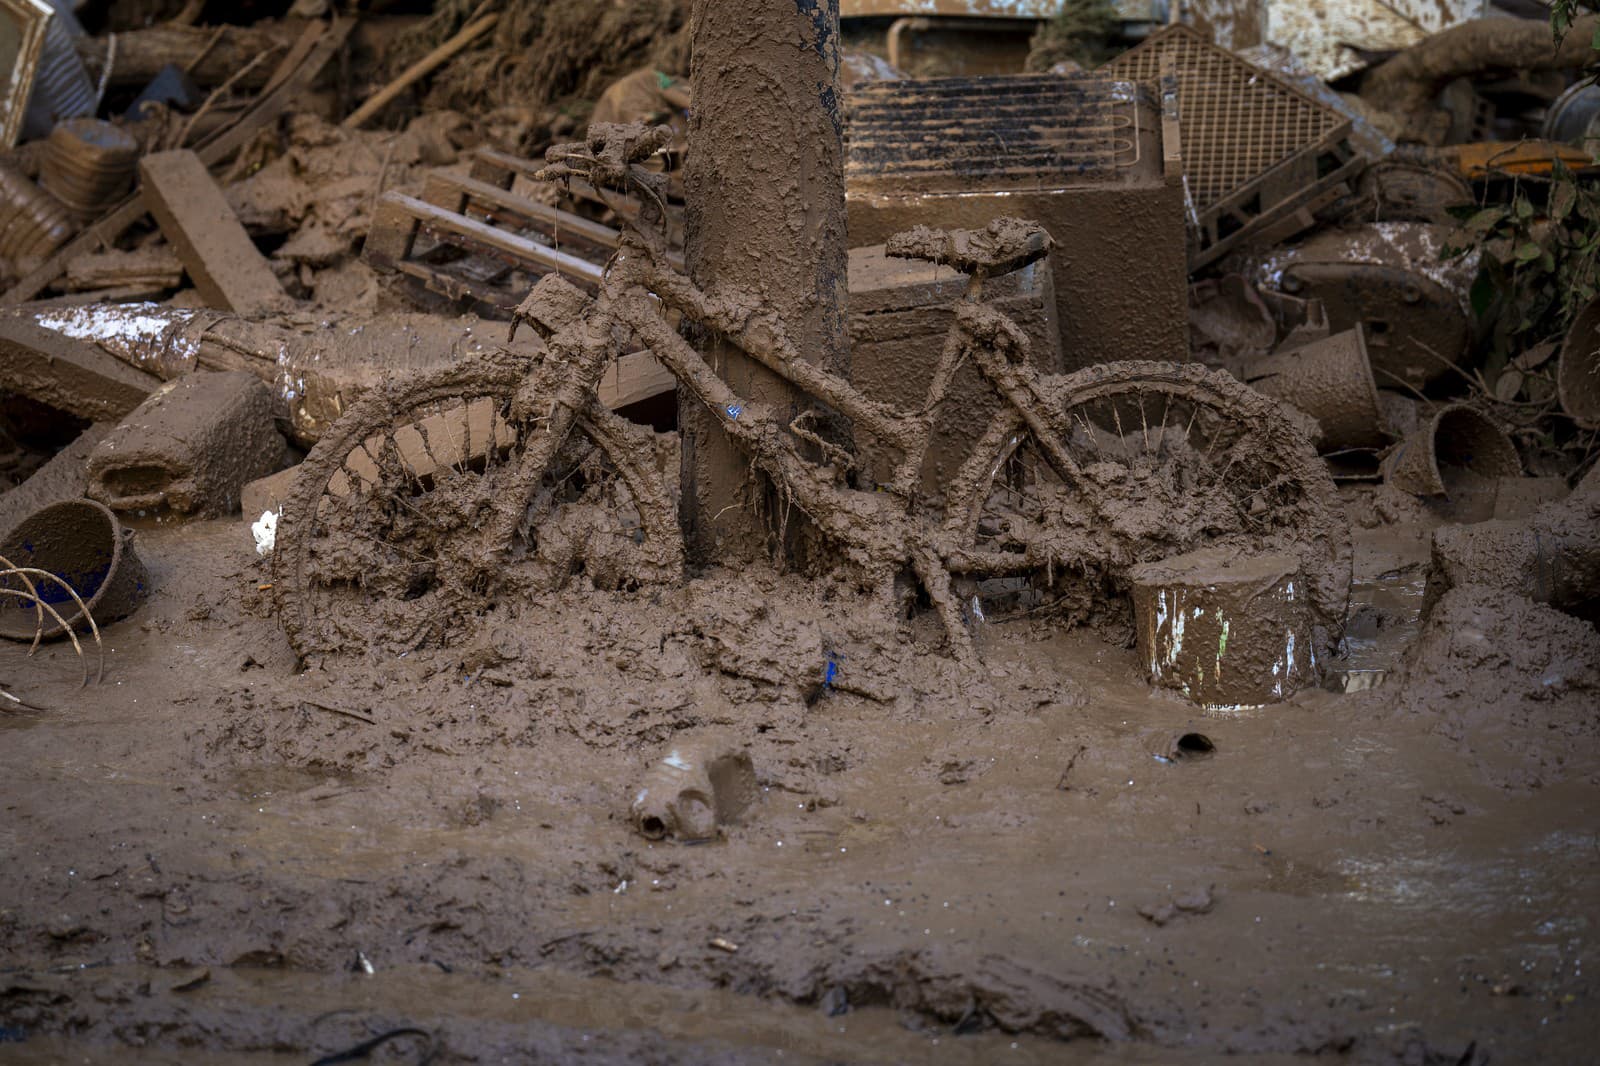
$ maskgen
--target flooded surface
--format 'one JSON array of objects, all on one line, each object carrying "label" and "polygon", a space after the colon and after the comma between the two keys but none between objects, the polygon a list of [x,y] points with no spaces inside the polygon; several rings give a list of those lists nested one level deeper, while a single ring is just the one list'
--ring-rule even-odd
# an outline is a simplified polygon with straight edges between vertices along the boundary
[{"label": "flooded surface", "polygon": [[[1381,686],[1345,695],[1313,687],[1276,706],[1216,717],[1145,684],[1136,652],[1085,629],[1048,637],[1021,624],[989,625],[979,639],[988,677],[972,677],[863,603],[782,574],[709,575],[654,600],[610,592],[557,597],[518,657],[488,670],[460,660],[380,661],[299,673],[260,587],[270,582],[241,521],[139,533],[157,596],[132,620],[107,628],[107,682],[84,690],[71,647],[0,647],[0,683],[44,711],[0,715],[0,852],[0,1057],[8,1061],[313,1061],[399,1028],[374,1061],[476,1061],[535,1056],[625,1062],[1204,1062],[1227,1054],[1265,1063],[1333,1053],[1360,1062],[1584,1062],[1596,1034],[1591,956],[1600,886],[1594,663],[1569,668],[1559,685],[1523,684],[1520,673],[1450,674],[1472,697],[1443,696],[1436,663],[1422,686],[1407,680],[1427,537],[1393,526],[1357,540],[1357,606],[1343,668],[1386,673]],[[671,737],[711,725],[738,740],[756,770],[756,800],[712,842],[647,841],[629,820],[636,786]],[[845,676],[880,699],[820,685],[824,647]],[[1208,755],[1173,739],[1193,732],[1212,744]]]}]

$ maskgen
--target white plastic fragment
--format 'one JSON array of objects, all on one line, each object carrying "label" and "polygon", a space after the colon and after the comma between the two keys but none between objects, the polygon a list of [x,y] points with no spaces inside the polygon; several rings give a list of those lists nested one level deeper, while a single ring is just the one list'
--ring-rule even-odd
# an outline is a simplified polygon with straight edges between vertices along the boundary
[{"label": "white plastic fragment", "polygon": [[274,550],[276,527],[279,515],[277,511],[269,509],[250,527],[258,555],[263,556],[270,554]]}]

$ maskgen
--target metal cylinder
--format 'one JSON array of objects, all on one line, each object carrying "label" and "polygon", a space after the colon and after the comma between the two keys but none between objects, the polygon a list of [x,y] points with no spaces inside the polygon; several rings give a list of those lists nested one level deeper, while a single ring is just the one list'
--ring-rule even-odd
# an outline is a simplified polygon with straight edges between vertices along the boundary
[{"label": "metal cylinder", "polygon": [[[848,369],[848,352],[843,317],[847,262],[837,0],[696,0],[693,10],[692,114],[684,178],[687,212],[686,258],[692,279],[702,288],[735,287],[781,319],[786,333],[804,356],[840,373]],[[692,559],[753,557],[766,541],[766,534],[742,493],[751,465],[722,433],[715,417],[687,396],[681,401],[683,512]],[[704,337],[700,347],[740,395],[792,417],[801,413],[801,398],[789,383],[754,363],[730,343]]]}]

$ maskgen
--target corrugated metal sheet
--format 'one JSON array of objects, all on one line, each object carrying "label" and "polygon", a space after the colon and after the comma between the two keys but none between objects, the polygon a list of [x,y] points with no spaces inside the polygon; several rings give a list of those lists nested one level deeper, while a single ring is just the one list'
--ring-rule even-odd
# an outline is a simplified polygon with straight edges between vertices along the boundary
[{"label": "corrugated metal sheet", "polygon": [[25,137],[30,139],[47,136],[59,120],[91,114],[97,103],[96,88],[87,75],[73,40],[84,33],[66,0],[52,0],[55,11],[48,24],[38,69],[28,101],[23,131]]}]

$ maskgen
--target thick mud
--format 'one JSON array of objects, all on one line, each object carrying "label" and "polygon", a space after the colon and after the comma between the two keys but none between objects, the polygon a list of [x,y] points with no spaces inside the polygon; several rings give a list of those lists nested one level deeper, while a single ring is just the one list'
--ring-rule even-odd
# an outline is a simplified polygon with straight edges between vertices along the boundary
[{"label": "thick mud", "polygon": [[[0,1025],[6,1061],[311,1061],[395,1031],[375,1060],[461,1062],[544,1056],[609,1062],[864,1061],[1147,1063],[1339,1055],[1357,1063],[1587,1062],[1596,1036],[1592,922],[1599,900],[1597,641],[1591,626],[1509,594],[1459,585],[1418,623],[1430,539],[1423,525],[1366,521],[1370,500],[1351,495],[1357,534],[1354,653],[1392,668],[1382,686],[1347,696],[1312,688],[1275,707],[1213,718],[1145,684],[1136,652],[1083,629],[1054,634],[1019,620],[980,633],[981,676],[941,655],[933,622],[900,620],[850,586],[750,568],[634,593],[566,589],[470,646],[300,670],[272,612],[271,576],[238,519],[140,531],[136,545],[157,592],[136,616],[107,628],[107,680],[86,690],[70,646],[0,646],[0,687],[40,709],[0,715],[0,771],[6,779],[0,874]],[[756,798],[707,841],[646,840],[630,818],[638,786],[674,740],[710,734],[750,757]]]}]

